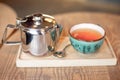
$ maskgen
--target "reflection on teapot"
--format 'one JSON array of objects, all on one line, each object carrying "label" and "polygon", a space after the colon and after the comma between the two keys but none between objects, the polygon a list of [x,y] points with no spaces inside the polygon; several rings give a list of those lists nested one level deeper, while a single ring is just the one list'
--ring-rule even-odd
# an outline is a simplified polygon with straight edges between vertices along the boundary
[{"label": "reflection on teapot", "polygon": [[31,14],[33,15],[29,15],[21,19],[17,19],[16,27],[15,25],[11,25],[11,24],[6,27],[3,37],[2,42],[8,44],[15,44],[20,42],[10,42],[6,41],[6,36],[8,27],[9,28],[15,28],[20,29],[21,35],[21,43],[23,52],[28,53],[29,53],[35,56],[39,56],[46,55],[46,54],[51,52],[55,50],[56,44],[58,40],[62,30],[62,27],[61,26],[56,23],[58,22],[56,22],[54,17],[44,14]]}]

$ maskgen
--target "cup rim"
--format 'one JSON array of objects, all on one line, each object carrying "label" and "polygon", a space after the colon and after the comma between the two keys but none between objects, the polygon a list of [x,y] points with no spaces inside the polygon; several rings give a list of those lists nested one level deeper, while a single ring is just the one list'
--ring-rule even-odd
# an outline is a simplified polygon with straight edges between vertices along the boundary
[{"label": "cup rim", "polygon": [[[106,34],[106,32],[104,28],[100,25],[99,24],[87,23],[82,23],[78,24],[77,24],[73,26],[70,28],[69,27],[69,32],[68,32],[71,37],[78,41],[82,41],[89,42],[95,42],[100,40],[104,38]],[[94,40],[89,41],[80,39],[80,40],[77,39],[72,36],[70,32],[71,28],[77,25],[81,25],[80,24],[91,24],[96,25],[100,27],[104,30],[104,34],[101,38]]]}]

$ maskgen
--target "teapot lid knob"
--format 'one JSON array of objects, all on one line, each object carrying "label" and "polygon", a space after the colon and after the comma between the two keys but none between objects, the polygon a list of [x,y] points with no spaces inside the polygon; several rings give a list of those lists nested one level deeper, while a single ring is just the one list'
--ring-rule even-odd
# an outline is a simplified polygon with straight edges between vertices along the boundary
[{"label": "teapot lid knob", "polygon": [[37,21],[41,20],[41,17],[35,16],[34,15],[32,20]]},{"label": "teapot lid knob", "polygon": [[40,25],[42,20],[40,16],[38,15],[34,15],[32,20],[33,20],[35,25]]}]

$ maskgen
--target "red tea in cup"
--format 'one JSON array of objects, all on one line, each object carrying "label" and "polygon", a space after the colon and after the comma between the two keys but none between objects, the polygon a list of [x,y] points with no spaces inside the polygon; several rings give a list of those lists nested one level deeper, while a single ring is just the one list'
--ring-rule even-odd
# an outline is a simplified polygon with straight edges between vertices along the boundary
[{"label": "red tea in cup", "polygon": [[83,29],[78,29],[74,30],[71,34],[74,38],[78,40],[91,41],[97,40],[101,38],[102,38],[102,34],[99,32],[93,29],[85,28],[81,28]]},{"label": "red tea in cup", "polygon": [[95,24],[89,23],[83,23],[75,25],[74,26],[70,28],[69,32],[69,36],[70,42],[74,49],[81,53],[87,54],[96,52],[101,46],[103,44],[105,37],[105,30],[100,26]]}]

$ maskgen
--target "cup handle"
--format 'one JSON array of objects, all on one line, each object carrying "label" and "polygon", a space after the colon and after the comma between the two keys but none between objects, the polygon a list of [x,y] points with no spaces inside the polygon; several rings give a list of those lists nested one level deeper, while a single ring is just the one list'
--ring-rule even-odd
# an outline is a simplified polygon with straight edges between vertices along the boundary
[{"label": "cup handle", "polygon": [[14,25],[10,24],[9,23],[5,29],[5,30],[3,34],[2,40],[2,44],[12,45],[16,45],[21,44],[21,41],[7,41],[6,38],[7,33],[8,29],[9,28],[20,29]]}]

